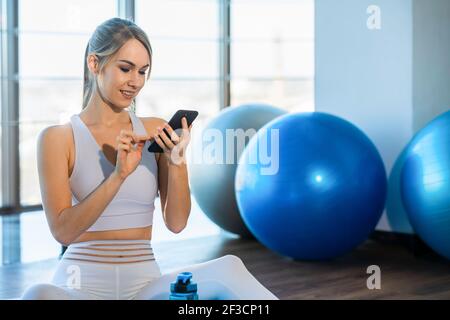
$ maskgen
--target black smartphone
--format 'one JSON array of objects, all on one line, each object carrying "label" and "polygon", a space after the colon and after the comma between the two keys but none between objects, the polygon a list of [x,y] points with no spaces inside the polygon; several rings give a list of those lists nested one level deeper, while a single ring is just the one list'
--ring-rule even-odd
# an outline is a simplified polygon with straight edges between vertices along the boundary
[{"label": "black smartphone", "polygon": [[[185,118],[186,116],[188,128],[189,127],[198,115],[198,111],[192,110],[178,110],[172,117],[168,123],[173,130],[179,134],[180,129],[182,129],[182,125],[181,121],[184,116]],[[163,153],[163,149],[155,142],[157,141],[154,141],[149,145],[148,150],[150,152],[159,153]],[[170,139],[170,136],[167,131],[164,129],[163,130],[167,135]]]}]

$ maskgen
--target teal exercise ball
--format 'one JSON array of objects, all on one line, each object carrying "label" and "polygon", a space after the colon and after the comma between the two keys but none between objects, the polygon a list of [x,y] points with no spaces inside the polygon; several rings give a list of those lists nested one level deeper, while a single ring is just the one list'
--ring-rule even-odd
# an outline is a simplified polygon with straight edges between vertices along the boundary
[{"label": "teal exercise ball", "polygon": [[189,165],[190,184],[192,193],[199,206],[208,218],[224,230],[245,237],[253,237],[243,222],[237,207],[234,186],[235,174],[240,156],[251,137],[264,125],[270,121],[286,113],[286,111],[270,105],[253,103],[225,108],[208,122],[198,139],[194,139],[192,149],[196,154],[195,158]]},{"label": "teal exercise ball", "polygon": [[401,175],[401,197],[413,229],[426,244],[443,257],[450,259],[450,111],[447,111],[433,120],[414,136],[408,147]]}]

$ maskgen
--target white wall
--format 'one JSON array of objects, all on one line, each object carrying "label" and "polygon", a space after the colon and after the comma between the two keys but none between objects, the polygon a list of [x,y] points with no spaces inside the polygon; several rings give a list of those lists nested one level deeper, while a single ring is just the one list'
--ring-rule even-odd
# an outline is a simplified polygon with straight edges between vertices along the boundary
[{"label": "white wall", "polygon": [[413,43],[413,127],[414,133],[438,115],[450,109],[450,0],[417,0],[413,2],[413,18],[414,22]]},{"label": "white wall", "polygon": [[[417,129],[450,106],[450,76],[449,61],[450,1],[446,0],[339,0],[316,0],[315,17],[315,62],[316,66],[315,79],[315,98],[316,110],[331,113],[349,120],[365,132],[378,148],[383,159],[388,174],[390,174],[396,160]],[[370,5],[376,5],[380,11],[380,29],[368,29],[367,22],[374,14],[366,12]],[[376,229],[381,230],[392,230],[385,213]],[[412,232],[407,227],[393,231]],[[396,192],[394,201],[400,200]],[[399,186],[390,187],[390,192]]]}]

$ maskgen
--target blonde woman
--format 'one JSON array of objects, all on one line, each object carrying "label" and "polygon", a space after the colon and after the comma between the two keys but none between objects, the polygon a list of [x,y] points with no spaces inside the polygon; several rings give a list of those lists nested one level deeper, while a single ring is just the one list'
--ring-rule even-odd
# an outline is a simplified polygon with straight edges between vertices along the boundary
[{"label": "blonde woman", "polygon": [[[170,284],[180,271],[190,271],[198,285],[200,298],[211,299],[219,297],[237,299],[276,298],[251,275],[238,257],[229,255],[199,264],[189,266],[162,276],[151,247],[152,225],[155,199],[159,192],[164,223],[172,233],[180,233],[186,227],[191,207],[187,168],[183,156],[189,141],[189,131],[186,120],[182,120],[183,133],[178,135],[161,119],[152,117],[140,118],[134,114],[134,100],[148,79],[152,64],[152,50],[145,32],[131,21],[113,18],[98,26],[90,39],[85,52],[84,91],[82,112],[72,115],[69,123],[46,128],[38,137],[38,167],[42,201],[50,229],[55,239],[67,247],[50,283],[33,285],[24,292],[22,299],[168,299]],[[146,147],[154,140],[163,148],[164,153],[149,153]],[[216,272],[222,273],[220,279],[213,279]],[[171,137],[163,132],[164,127]]]}]

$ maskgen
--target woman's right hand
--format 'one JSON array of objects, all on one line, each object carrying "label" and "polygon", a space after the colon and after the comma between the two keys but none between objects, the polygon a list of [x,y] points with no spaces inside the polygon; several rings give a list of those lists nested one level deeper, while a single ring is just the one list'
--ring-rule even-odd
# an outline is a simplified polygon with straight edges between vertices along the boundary
[{"label": "woman's right hand", "polygon": [[140,162],[142,157],[142,152],[145,142],[151,138],[145,135],[137,135],[131,131],[127,130],[121,130],[119,136],[117,136],[116,140],[118,143],[116,164],[114,173],[123,180],[134,171]]}]

